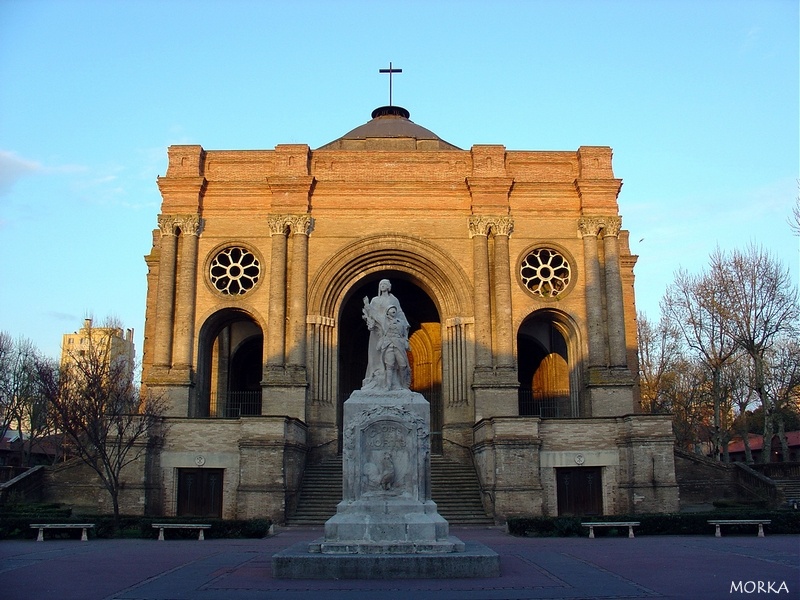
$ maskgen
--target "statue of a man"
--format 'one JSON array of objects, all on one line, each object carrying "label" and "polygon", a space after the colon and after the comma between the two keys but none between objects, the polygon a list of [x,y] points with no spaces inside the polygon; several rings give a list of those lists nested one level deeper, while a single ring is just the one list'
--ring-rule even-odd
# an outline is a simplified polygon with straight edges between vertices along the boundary
[{"label": "statue of a man", "polygon": [[378,294],[371,301],[365,296],[362,315],[370,331],[368,351],[368,366],[362,385],[363,390],[381,390],[408,389],[410,385],[410,369],[407,356],[409,324],[396,297],[391,294],[391,283],[385,279],[380,281]]}]

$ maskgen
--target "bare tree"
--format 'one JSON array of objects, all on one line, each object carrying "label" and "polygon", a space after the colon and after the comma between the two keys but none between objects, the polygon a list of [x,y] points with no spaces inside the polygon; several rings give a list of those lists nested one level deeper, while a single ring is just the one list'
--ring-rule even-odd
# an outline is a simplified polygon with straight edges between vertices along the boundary
[{"label": "bare tree", "polygon": [[800,236],[800,195],[795,201],[795,204],[792,210],[792,214],[788,221],[790,228],[794,235]]},{"label": "bare tree", "polygon": [[668,400],[670,411],[673,415],[673,429],[678,447],[685,448],[692,448],[695,453],[704,454],[704,446],[710,441],[712,433],[711,421],[712,416],[708,400],[709,390],[708,372],[695,362],[681,359],[677,363],[664,391],[665,396]]},{"label": "bare tree", "polygon": [[[725,386],[731,397],[733,406],[737,414],[733,422],[732,430],[742,438],[745,452],[745,461],[749,464],[753,464],[752,450],[750,444],[750,433],[749,412],[756,400],[749,384],[752,379],[750,372],[749,358],[742,353],[738,353],[726,367],[724,374]],[[727,444],[724,449],[726,455],[724,461],[728,461]]]},{"label": "bare tree", "polygon": [[797,413],[798,407],[797,402],[800,395],[800,345],[796,340],[784,338],[778,341],[775,345],[767,354],[767,369],[764,379],[764,384],[768,395],[772,400],[778,435],[784,460],[789,456],[789,450],[785,427],[785,420],[792,413]]},{"label": "bare tree", "polygon": [[160,435],[165,405],[164,399],[141,393],[135,384],[128,357],[115,356],[109,336],[119,329],[112,325],[93,329],[89,323],[86,336],[87,344],[64,361],[58,370],[46,362],[40,362],[40,376],[54,410],[59,428],[71,444],[76,455],[95,472],[111,497],[115,520],[118,524],[120,512],[119,498],[122,481],[121,476],[125,467],[140,459],[147,450],[147,445]]},{"label": "bare tree", "polygon": [[42,432],[39,423],[32,424],[30,418],[42,405],[35,367],[39,353],[30,340],[21,337],[15,341],[6,333],[0,333],[0,440],[10,428],[16,429],[20,436],[20,466],[29,465],[31,445]]},{"label": "bare tree", "polygon": [[713,413],[712,449],[715,459],[721,460],[724,438],[728,437],[726,432],[722,430],[723,409],[728,399],[722,382],[723,371],[727,362],[731,360],[737,350],[737,346],[725,327],[725,317],[721,311],[720,297],[723,292],[720,288],[721,282],[713,271],[694,276],[690,275],[684,270],[679,270],[676,274],[674,283],[670,285],[661,303],[662,312],[670,317],[671,322],[681,333],[687,346],[697,357],[709,373],[711,386],[710,397]]},{"label": "bare tree", "polygon": [[637,317],[637,326],[639,349],[640,386],[643,409],[652,414],[663,414],[671,412],[670,400],[667,394],[669,388],[677,366],[682,358],[682,354],[678,332],[671,322],[662,315],[657,325],[653,325],[644,313],[639,313]]},{"label": "bare tree", "polygon": [[796,289],[793,285],[788,271],[779,260],[760,247],[750,244],[744,251],[735,250],[728,254],[718,249],[711,257],[711,269],[717,289],[716,302],[726,334],[749,356],[752,363],[753,380],[750,386],[758,397],[764,410],[764,450],[761,460],[768,462],[770,453],[766,450],[774,432],[774,427],[780,416],[769,393],[766,380],[768,369],[767,354],[777,340],[796,331],[800,311]]},{"label": "bare tree", "polygon": [[13,374],[14,370],[14,345],[12,337],[7,332],[0,332],[0,440],[2,440],[13,422],[16,411],[16,395],[14,392]]}]

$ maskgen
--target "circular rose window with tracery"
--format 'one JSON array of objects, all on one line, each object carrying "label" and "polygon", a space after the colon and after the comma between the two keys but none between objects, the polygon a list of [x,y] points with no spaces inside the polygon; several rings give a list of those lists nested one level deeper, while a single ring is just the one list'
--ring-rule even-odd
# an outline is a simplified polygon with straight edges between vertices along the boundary
[{"label": "circular rose window with tracery", "polygon": [[570,265],[566,258],[559,252],[551,248],[538,248],[529,253],[522,261],[520,269],[520,275],[522,282],[531,293],[544,298],[553,298],[564,292],[570,283],[572,274]]},{"label": "circular rose window with tracery", "polygon": [[220,292],[227,295],[241,295],[246,293],[254,287],[260,278],[261,270],[260,262],[255,255],[245,248],[236,246],[224,249],[217,254],[211,262],[209,274],[212,285]]}]

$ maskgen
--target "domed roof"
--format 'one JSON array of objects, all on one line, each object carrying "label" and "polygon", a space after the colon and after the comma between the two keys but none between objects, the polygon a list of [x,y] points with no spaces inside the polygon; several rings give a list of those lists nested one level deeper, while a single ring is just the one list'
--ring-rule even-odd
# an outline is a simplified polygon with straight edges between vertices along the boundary
[{"label": "domed roof", "polygon": [[385,106],[375,109],[372,113],[372,119],[347,133],[343,136],[319,148],[319,150],[453,150],[461,149],[443,140],[429,130],[409,120],[410,111],[398,106]]}]

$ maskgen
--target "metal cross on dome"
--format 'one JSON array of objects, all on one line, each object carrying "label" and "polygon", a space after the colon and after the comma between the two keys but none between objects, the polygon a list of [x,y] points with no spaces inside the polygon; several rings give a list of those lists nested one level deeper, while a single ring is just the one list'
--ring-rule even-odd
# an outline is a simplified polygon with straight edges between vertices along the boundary
[{"label": "metal cross on dome", "polygon": [[391,60],[388,69],[379,69],[379,73],[384,74],[389,74],[389,106],[392,106],[392,77],[394,73],[402,73],[402,69],[397,69],[393,68]]}]

